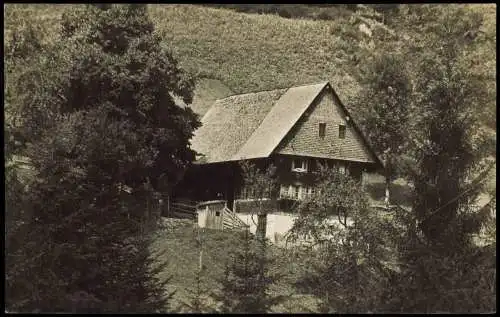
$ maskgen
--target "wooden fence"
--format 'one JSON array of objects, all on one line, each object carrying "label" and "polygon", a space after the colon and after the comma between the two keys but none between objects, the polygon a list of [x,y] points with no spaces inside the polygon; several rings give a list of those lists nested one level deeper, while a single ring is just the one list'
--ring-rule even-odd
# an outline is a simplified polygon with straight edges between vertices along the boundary
[{"label": "wooden fence", "polygon": [[223,230],[238,230],[247,229],[249,226],[242,220],[236,215],[236,213],[230,210],[226,207],[225,206],[222,212],[223,220]]},{"label": "wooden fence", "polygon": [[183,199],[179,199],[166,204],[166,209],[165,216],[169,218],[188,219],[196,219],[197,215],[197,202],[189,200]]},{"label": "wooden fence", "polygon": [[176,199],[176,200],[169,202],[165,208],[163,215],[169,218],[188,219],[197,220],[199,216],[202,224],[198,224],[203,227],[220,230],[234,230],[243,229],[249,227],[236,214],[225,206],[225,201],[219,201],[198,203],[194,201],[186,199]]}]

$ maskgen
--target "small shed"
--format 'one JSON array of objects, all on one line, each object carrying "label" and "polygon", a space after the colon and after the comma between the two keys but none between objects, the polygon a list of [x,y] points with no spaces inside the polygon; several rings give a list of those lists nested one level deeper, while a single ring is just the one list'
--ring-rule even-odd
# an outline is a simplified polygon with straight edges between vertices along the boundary
[{"label": "small shed", "polygon": [[216,200],[214,201],[209,201],[201,203],[197,205],[198,225],[201,228],[206,228],[219,230],[223,230],[244,229],[248,227],[234,212],[227,208],[227,201],[223,200]]}]

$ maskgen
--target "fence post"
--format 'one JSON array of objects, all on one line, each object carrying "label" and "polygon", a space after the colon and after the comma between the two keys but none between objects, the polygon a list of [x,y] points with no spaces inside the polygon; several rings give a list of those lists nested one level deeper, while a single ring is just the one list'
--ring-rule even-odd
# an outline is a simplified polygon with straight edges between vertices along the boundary
[{"label": "fence post", "polygon": [[166,203],[167,214],[166,212],[167,217],[170,217],[170,204],[171,204],[170,200],[170,196],[168,192],[167,193],[167,205]]}]

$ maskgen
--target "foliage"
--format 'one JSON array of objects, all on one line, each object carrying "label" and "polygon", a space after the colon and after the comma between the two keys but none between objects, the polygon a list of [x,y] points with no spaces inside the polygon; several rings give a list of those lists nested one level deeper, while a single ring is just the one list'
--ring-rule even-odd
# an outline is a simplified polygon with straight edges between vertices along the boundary
[{"label": "foliage", "polygon": [[212,312],[213,308],[206,304],[205,296],[209,292],[203,288],[202,283],[203,271],[204,270],[200,269],[196,271],[195,280],[195,284],[194,289],[189,290],[190,296],[190,302],[185,304],[189,309],[193,313],[199,313]]},{"label": "foliage", "polygon": [[[412,96],[411,80],[404,56],[393,54],[383,54],[375,57],[368,65],[368,69],[362,80],[363,87],[358,100],[359,113],[362,119],[360,123],[370,143],[382,157],[384,162],[387,191],[389,191],[390,182],[398,175],[398,162],[407,149],[407,142],[410,132],[408,128],[409,124],[409,108]],[[388,195],[386,203],[390,203]]]},{"label": "foliage", "polygon": [[204,4],[207,6],[234,10],[238,12],[266,14],[276,14],[283,18],[305,19],[334,20],[340,16],[347,15],[356,9],[356,5],[330,4],[312,4],[308,5],[300,4]]},{"label": "foliage", "polygon": [[310,270],[304,277],[300,283],[301,287],[313,292],[322,298],[324,303],[323,308],[324,312],[350,313],[373,312],[379,310],[384,296],[384,289],[388,282],[391,275],[391,269],[385,263],[391,259],[391,245],[395,229],[393,225],[368,207],[367,198],[357,182],[345,175],[323,169],[320,175],[318,190],[311,198],[305,200],[298,208],[299,216],[292,228],[290,238],[297,241],[303,239],[311,243],[310,255],[313,260]]},{"label": "foliage", "polygon": [[469,71],[465,56],[476,44],[467,37],[467,32],[475,32],[480,28],[482,21],[479,15],[470,13],[460,8],[444,13],[431,6],[423,8],[418,17],[428,22],[420,26],[433,32],[426,32],[427,36],[416,42],[416,46],[424,45],[432,49],[418,60],[415,85],[414,134],[412,144],[416,165],[409,175],[415,186],[414,210],[417,215],[422,230],[431,244],[445,243],[444,249],[456,250],[458,246],[465,246],[469,235],[478,230],[470,208],[480,189],[479,184],[470,181],[484,169],[488,152],[488,141],[482,132],[477,112],[489,94],[480,80]]},{"label": "foliage", "polygon": [[200,228],[197,228],[197,237],[196,241],[197,247],[199,254],[199,266],[195,274],[195,284],[194,288],[189,290],[189,296],[190,302],[185,303],[192,313],[199,313],[210,312],[214,310],[211,306],[207,304],[206,298],[209,292],[202,283],[202,279],[204,276],[206,267],[203,263],[203,237]]},{"label": "foliage", "polygon": [[447,11],[435,6],[420,6],[409,11],[404,23],[414,29],[414,51],[419,51],[421,55],[412,61],[415,77],[413,94],[411,152],[414,156],[414,165],[409,167],[408,175],[414,185],[413,212],[413,225],[408,226],[399,247],[401,272],[395,284],[392,310],[408,312],[484,312],[494,310],[495,289],[490,285],[493,278],[492,252],[483,250],[473,244],[473,236],[478,233],[487,217],[484,212],[476,212],[474,204],[488,173],[489,140],[482,130],[478,113],[484,104],[488,103],[490,93],[481,77],[471,70],[469,55],[483,39],[478,35],[482,24],[482,16],[452,5]]},{"label": "foliage", "polygon": [[258,199],[267,198],[275,198],[277,194],[276,167],[272,164],[271,164],[264,170],[255,164],[250,161],[242,161],[239,163],[243,176],[244,186],[250,188],[251,193]]},{"label": "foliage", "polygon": [[[154,257],[149,251],[150,238],[148,232],[154,229],[157,213],[155,190],[165,190],[174,183],[183,169],[194,159],[194,152],[188,148],[192,131],[200,125],[192,110],[175,105],[172,95],[178,95],[187,103],[191,102],[193,83],[178,67],[175,60],[160,45],[160,40],[154,33],[144,5],[114,5],[101,7],[90,6],[64,17],[61,39],[46,48],[10,86],[25,88],[25,95],[11,95],[19,107],[23,123],[21,132],[28,142],[22,154],[28,157],[36,172],[36,183],[22,200],[28,203],[31,217],[23,223],[23,230],[31,232],[25,244],[7,251],[21,262],[12,271],[7,291],[7,306],[14,310],[72,312],[157,312],[168,308],[164,283],[157,279],[157,272],[163,268],[153,265]],[[122,189],[124,185],[132,189],[129,195]]]},{"label": "foliage", "polygon": [[[174,225],[170,225],[164,230],[159,230],[154,243],[154,250],[163,253],[162,261],[168,260],[168,267],[162,275],[166,277],[171,274],[172,278],[167,286],[169,290],[175,290],[175,294],[169,304],[172,310],[191,314],[194,310],[190,308],[197,286],[197,280],[196,275],[199,269],[199,246],[197,240],[197,228],[193,229],[192,221],[169,218],[164,220]],[[244,234],[236,234],[232,231],[203,229],[203,269],[200,280],[201,302],[206,308],[202,312],[214,312],[221,303],[216,302],[212,297],[212,293],[221,289],[220,281],[224,279],[226,264],[231,264],[231,256],[241,249],[245,238]],[[285,300],[271,308],[270,313],[299,313],[307,311],[305,307],[312,310],[316,309],[316,297],[308,293],[302,294],[293,286],[303,269],[301,259],[297,259],[284,250],[270,243],[267,247],[267,254],[272,260],[269,266],[269,271],[280,277],[274,284],[270,285],[269,293],[274,296],[283,296]],[[294,292],[294,296],[289,295]]]},{"label": "foliage", "polygon": [[219,310],[223,313],[268,313],[271,307],[282,300],[282,296],[272,296],[269,292],[269,287],[279,279],[279,275],[268,271],[271,263],[271,259],[262,248],[267,248],[267,242],[263,245],[262,241],[254,239],[248,231],[244,231],[243,243],[241,247],[231,254],[231,260],[226,263],[224,275],[220,282],[221,286],[220,292],[214,293],[214,298],[220,301],[223,304]]},{"label": "foliage", "polygon": [[243,185],[248,193],[250,192],[254,200],[257,211],[258,220],[256,232],[257,237],[263,240],[266,236],[266,229],[267,223],[266,219],[268,211],[264,203],[264,199],[269,199],[275,202],[278,194],[278,183],[276,177],[276,168],[272,163],[263,171],[260,167],[249,161],[242,161],[240,163],[239,162],[243,177]]},{"label": "foliage", "polygon": [[491,312],[496,309],[496,289],[494,284],[496,271],[496,252],[493,246],[472,246],[445,254],[439,249],[426,242],[424,237],[417,229],[415,215],[408,214],[399,216],[401,222],[406,224],[406,228],[398,240],[399,265],[400,269],[398,274],[393,277],[390,286],[390,293],[385,302],[385,310],[389,312],[420,313],[424,312],[431,313],[440,312],[451,313],[455,312],[468,313],[480,313]]}]

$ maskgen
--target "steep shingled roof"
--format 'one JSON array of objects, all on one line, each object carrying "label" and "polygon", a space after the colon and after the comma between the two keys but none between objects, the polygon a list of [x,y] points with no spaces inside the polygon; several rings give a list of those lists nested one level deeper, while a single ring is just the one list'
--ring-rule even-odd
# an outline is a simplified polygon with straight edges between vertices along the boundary
[{"label": "steep shingled roof", "polygon": [[319,84],[295,87],[288,89],[275,104],[267,115],[245,144],[231,160],[235,160],[268,157],[299,119],[327,83]]},{"label": "steep shingled roof", "polygon": [[277,90],[258,92],[231,96],[223,99],[216,100],[212,107],[210,108],[202,119],[202,126],[196,130],[191,141],[192,148],[199,153],[204,155],[202,162],[209,163],[229,161],[235,156],[244,144],[248,141],[250,137],[259,126],[286,89],[277,89]]},{"label": "steep shingled roof", "polygon": [[195,131],[194,136],[191,141],[192,148],[203,156],[196,162],[201,164],[267,157],[275,150],[283,139],[296,124],[304,113],[329,83],[324,82],[316,84],[299,86],[286,89],[282,89],[237,95],[217,100],[202,119],[202,127]]}]

